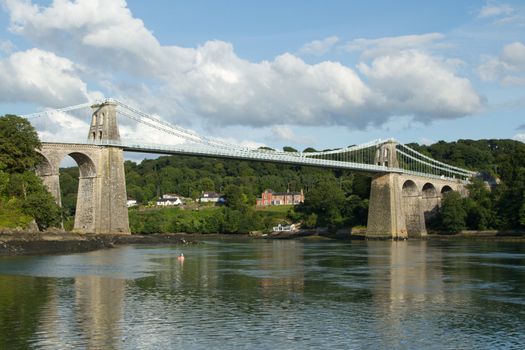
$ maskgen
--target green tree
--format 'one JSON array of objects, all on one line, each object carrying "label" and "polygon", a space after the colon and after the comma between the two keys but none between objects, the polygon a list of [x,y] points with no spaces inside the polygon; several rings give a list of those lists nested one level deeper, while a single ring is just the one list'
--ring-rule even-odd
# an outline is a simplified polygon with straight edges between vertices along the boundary
[{"label": "green tree", "polygon": [[284,146],[283,149],[284,152],[298,152],[298,150],[290,146]]},{"label": "green tree", "polygon": [[209,177],[205,177],[199,180],[198,189],[200,191],[215,191],[215,184],[213,180]]},{"label": "green tree", "polygon": [[242,213],[238,210],[233,209],[229,208],[225,208],[224,215],[224,221],[223,228],[224,232],[229,233],[235,233],[239,232],[239,228],[241,223],[242,217]]},{"label": "green tree", "polygon": [[344,207],[342,209],[342,213],[345,220],[346,225],[351,227],[354,226],[366,226],[367,222],[368,214],[368,199],[362,199],[356,195],[351,195],[345,199]]},{"label": "green tree", "polygon": [[6,115],[0,118],[0,162],[7,172],[12,173],[23,172],[27,170],[32,169],[39,163],[40,159],[36,150],[41,147],[36,131],[26,119],[13,115]]},{"label": "green tree", "polygon": [[342,225],[342,218],[341,211],[343,207],[345,199],[344,193],[335,181],[324,181],[316,184],[310,191],[305,194],[305,201],[299,206],[298,210],[303,212],[308,215],[315,213],[317,216],[317,226],[331,226],[338,227]]},{"label": "green tree", "polygon": [[467,187],[469,194],[468,198],[464,199],[464,206],[467,212],[466,223],[467,228],[474,230],[484,230],[495,227],[495,222],[496,222],[491,194],[484,182],[479,179],[474,179]]},{"label": "green tree", "polygon": [[54,199],[50,193],[43,189],[30,193],[24,201],[22,207],[24,212],[34,218],[40,231],[52,227],[59,227],[61,223],[61,211],[54,201]]},{"label": "green tree", "polygon": [[522,206],[521,206],[519,215],[520,219],[520,224],[523,226],[525,226],[525,192],[524,194],[524,198]]},{"label": "green tree", "polygon": [[445,194],[442,202],[442,206],[440,214],[441,218],[441,229],[445,231],[445,232],[454,233],[460,232],[466,228],[466,221],[467,213],[463,206],[464,204],[460,194],[454,191],[452,191]]},{"label": "green tree", "polygon": [[10,180],[9,174],[5,173],[4,171],[0,170],[0,196],[6,196],[8,192],[7,191]]},{"label": "green tree", "polygon": [[224,191],[224,195],[226,202],[226,206],[232,209],[242,211],[246,210],[250,203],[248,203],[248,196],[242,191],[241,187],[234,185],[227,185]]}]

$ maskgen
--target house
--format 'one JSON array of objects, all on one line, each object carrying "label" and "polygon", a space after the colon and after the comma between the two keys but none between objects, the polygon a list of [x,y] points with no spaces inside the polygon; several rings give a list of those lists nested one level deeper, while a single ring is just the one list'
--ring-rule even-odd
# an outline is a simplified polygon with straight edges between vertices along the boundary
[{"label": "house", "polygon": [[178,206],[183,204],[183,203],[179,196],[172,194],[164,194],[163,196],[156,201],[156,205],[159,206]]},{"label": "house", "polygon": [[302,188],[300,192],[293,192],[289,191],[285,192],[273,192],[270,188],[262,193],[261,198],[257,198],[257,206],[261,207],[275,205],[296,205],[304,202],[304,194]]},{"label": "house", "polygon": [[127,206],[128,208],[131,207],[137,206],[137,201],[133,199],[128,199],[127,202]]},{"label": "house", "polygon": [[202,192],[202,193],[199,200],[201,204],[202,203],[213,203],[222,202],[222,196],[219,194],[215,192]]}]

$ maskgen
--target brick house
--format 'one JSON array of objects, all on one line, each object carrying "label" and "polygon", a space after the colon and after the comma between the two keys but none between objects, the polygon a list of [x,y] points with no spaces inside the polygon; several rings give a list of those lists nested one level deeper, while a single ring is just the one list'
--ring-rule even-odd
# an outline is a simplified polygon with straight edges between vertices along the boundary
[{"label": "brick house", "polygon": [[261,198],[257,198],[257,206],[261,207],[273,205],[296,205],[304,202],[304,194],[302,188],[300,192],[293,192],[289,191],[285,192],[275,192],[270,189],[268,189],[261,194]]}]

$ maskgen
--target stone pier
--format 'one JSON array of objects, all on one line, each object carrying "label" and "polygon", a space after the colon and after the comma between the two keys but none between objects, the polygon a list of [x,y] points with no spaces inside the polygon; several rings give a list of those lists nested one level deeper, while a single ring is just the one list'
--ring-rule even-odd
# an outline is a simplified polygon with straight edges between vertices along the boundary
[{"label": "stone pier", "polygon": [[[82,233],[115,234],[119,233],[126,234],[130,233],[128,216],[123,151],[117,147],[100,146],[93,144],[45,143],[39,151],[42,157],[42,161],[37,172],[60,206],[61,202],[59,176],[59,169],[61,161],[68,155],[75,160],[79,168],[79,183],[74,227],[74,231]],[[119,140],[118,126],[116,120],[116,106],[110,102],[93,106],[92,122],[88,136],[88,140],[95,143],[94,141]]]},{"label": "stone pier", "polygon": [[372,180],[369,204],[367,231],[366,237],[373,239],[405,239],[411,237],[421,237],[427,235],[426,222],[436,211],[440,205],[443,193],[450,191],[457,191],[464,195],[466,194],[465,185],[461,180],[434,178],[408,174],[394,171],[399,167],[396,155],[396,142],[384,143],[378,150],[376,157],[376,164],[394,168],[391,173],[376,174]]}]

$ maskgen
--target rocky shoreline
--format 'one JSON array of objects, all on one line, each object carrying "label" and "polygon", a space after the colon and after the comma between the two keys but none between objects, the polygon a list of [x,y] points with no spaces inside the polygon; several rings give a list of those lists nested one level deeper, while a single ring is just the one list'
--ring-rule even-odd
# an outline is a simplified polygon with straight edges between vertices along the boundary
[{"label": "rocky shoreline", "polygon": [[[31,231],[13,231],[0,231],[0,256],[32,255],[61,254],[86,252],[95,250],[112,248],[118,245],[137,244],[195,244],[205,239],[226,239],[230,240],[251,238],[256,239],[298,239],[310,237],[319,237],[342,240],[365,240],[366,238],[362,232],[355,234],[344,232],[333,234],[305,231],[271,235],[253,234],[189,234],[181,233],[141,235],[106,235],[82,234],[60,231],[49,231],[45,232]],[[525,242],[525,232],[471,231],[465,231],[457,234],[430,234],[424,237],[411,239],[424,240],[453,240],[462,239],[484,241]]]},{"label": "rocky shoreline", "polygon": [[56,254],[86,252],[95,250],[112,248],[117,245],[134,244],[191,244],[195,242],[192,238],[185,235],[175,234],[137,235],[107,235],[79,234],[59,231],[55,232],[41,232],[7,231],[0,232],[0,256],[31,255]]}]

